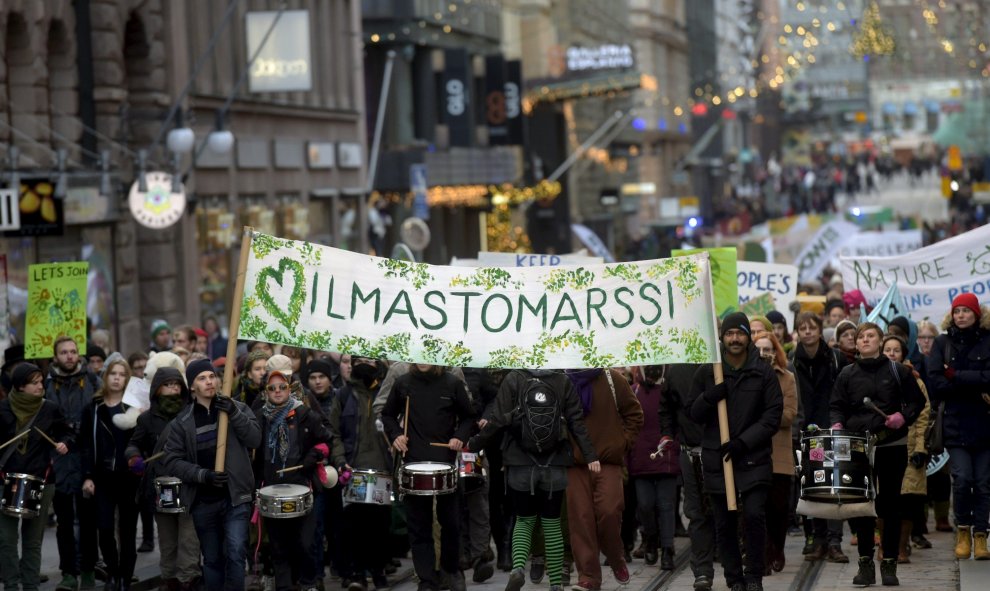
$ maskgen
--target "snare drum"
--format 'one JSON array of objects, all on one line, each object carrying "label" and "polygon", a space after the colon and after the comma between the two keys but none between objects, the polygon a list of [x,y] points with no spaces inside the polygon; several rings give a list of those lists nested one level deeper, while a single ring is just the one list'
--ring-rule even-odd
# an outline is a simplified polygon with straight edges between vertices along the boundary
[{"label": "snare drum", "polygon": [[293,484],[277,484],[264,487],[259,490],[257,503],[260,514],[264,517],[276,519],[289,519],[303,516],[310,512],[313,506],[313,498],[311,490],[305,486]]},{"label": "snare drum", "polygon": [[458,469],[459,477],[466,492],[470,492],[479,488],[484,484],[487,478],[487,473],[483,463],[483,452],[476,453],[463,451],[458,454]]},{"label": "snare drum", "polygon": [[801,500],[843,504],[867,502],[874,496],[871,484],[870,445],[868,437],[865,433],[846,430],[819,430],[802,434],[801,444]]},{"label": "snare drum", "polygon": [[388,473],[370,470],[354,470],[349,481],[343,490],[343,504],[353,503],[379,505],[392,505],[392,478]]},{"label": "snare drum", "polygon": [[185,512],[185,508],[181,501],[180,495],[181,479],[164,476],[155,478],[154,484],[156,496],[155,497],[156,511],[160,513],[181,513]]},{"label": "snare drum", "polygon": [[43,479],[31,475],[18,473],[10,473],[5,475],[2,500],[0,500],[0,511],[9,516],[24,518],[34,518],[40,515],[42,497],[45,485]]},{"label": "snare drum", "polygon": [[456,491],[457,483],[457,469],[450,464],[435,462],[416,462],[403,465],[400,470],[399,479],[399,490],[404,494],[419,496],[434,496],[452,493]]}]

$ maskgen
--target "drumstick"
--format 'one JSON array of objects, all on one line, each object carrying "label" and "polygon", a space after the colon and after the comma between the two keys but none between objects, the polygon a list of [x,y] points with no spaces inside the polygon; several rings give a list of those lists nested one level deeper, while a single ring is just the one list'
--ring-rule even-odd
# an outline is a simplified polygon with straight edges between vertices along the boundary
[{"label": "drumstick", "polygon": [[864,405],[875,411],[886,419],[889,416],[876,406],[869,397],[863,399]]},{"label": "drumstick", "polygon": [[26,430],[15,436],[9,440],[1,445],[0,444],[0,449],[2,449],[13,443],[28,434],[31,430]]},{"label": "drumstick", "polygon": [[303,464],[291,467],[281,469],[276,471],[277,474],[282,474],[299,470],[304,468]]},{"label": "drumstick", "polygon": [[55,447],[59,444],[52,439],[43,431],[39,428],[37,427],[33,427],[35,431],[37,431],[41,436]]},{"label": "drumstick", "polygon": [[[407,437],[409,422],[409,412],[410,398],[408,394],[405,403],[405,409],[403,419],[404,424],[403,427],[403,435],[407,441],[406,445],[408,445],[408,437]],[[402,456],[404,459],[406,451],[402,451]]]},{"label": "drumstick", "polygon": [[149,463],[158,459],[159,459],[165,455],[165,451],[161,451],[151,456],[145,460],[145,463]]},{"label": "drumstick", "polygon": [[448,448],[450,447],[448,443],[444,443],[432,442],[428,445],[436,447],[443,447]]},{"label": "drumstick", "polygon": [[671,440],[667,439],[660,442],[657,447],[656,451],[650,454],[650,459],[655,460],[657,456],[662,454],[664,450]]}]

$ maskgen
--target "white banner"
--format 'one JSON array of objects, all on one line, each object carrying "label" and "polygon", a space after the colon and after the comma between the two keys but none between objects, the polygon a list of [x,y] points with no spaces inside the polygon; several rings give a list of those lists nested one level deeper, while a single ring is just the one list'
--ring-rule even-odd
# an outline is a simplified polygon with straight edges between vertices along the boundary
[{"label": "white banner", "polygon": [[914,252],[922,247],[922,236],[920,228],[911,230],[880,232],[861,232],[855,235],[843,244],[839,251],[840,256],[853,257],[881,257],[905,255]]},{"label": "white banner", "polygon": [[845,241],[849,239],[859,231],[859,227],[854,224],[839,220],[834,220],[822,226],[814,236],[804,247],[794,262],[798,269],[800,281],[811,281],[817,278],[828,263],[836,254]]},{"label": "white banner", "polygon": [[711,364],[720,358],[708,255],[581,267],[464,268],[386,259],[255,233],[252,238],[245,277],[238,337],[315,349],[412,362],[471,367],[585,368],[682,362]]},{"label": "white banner", "polygon": [[785,317],[789,316],[788,308],[791,302],[795,301],[798,291],[798,271],[796,265],[776,264],[746,261],[737,261],[738,292],[739,303],[743,304],[752,299],[767,293],[772,294],[776,309],[784,313]]},{"label": "white banner", "polygon": [[990,226],[982,226],[969,232],[945,240],[908,254],[894,257],[840,257],[844,287],[847,291],[859,288],[871,305],[880,300],[895,281],[912,320],[930,319],[937,324],[950,309],[952,299],[960,293],[974,293],[982,301],[986,301],[990,292]]}]

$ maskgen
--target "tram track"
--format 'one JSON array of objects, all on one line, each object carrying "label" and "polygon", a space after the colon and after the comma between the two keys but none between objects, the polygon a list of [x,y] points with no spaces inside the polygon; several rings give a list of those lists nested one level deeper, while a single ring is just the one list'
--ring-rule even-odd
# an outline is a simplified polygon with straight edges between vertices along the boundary
[{"label": "tram track", "polygon": [[815,561],[803,561],[789,587],[787,591],[811,591],[817,583],[826,562],[825,560],[819,560]]},{"label": "tram track", "polygon": [[675,554],[674,563],[674,569],[668,571],[660,570],[657,575],[648,581],[641,591],[660,591],[664,589],[678,577],[690,564],[690,547],[686,546]]}]

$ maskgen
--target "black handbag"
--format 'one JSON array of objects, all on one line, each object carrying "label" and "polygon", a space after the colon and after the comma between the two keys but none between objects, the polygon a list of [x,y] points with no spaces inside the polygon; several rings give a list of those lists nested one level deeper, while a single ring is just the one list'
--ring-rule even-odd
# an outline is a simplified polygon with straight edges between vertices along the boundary
[{"label": "black handbag", "polygon": [[925,443],[929,456],[935,456],[944,452],[943,432],[944,416],[944,402],[938,402],[931,408],[929,420],[925,435]]}]

